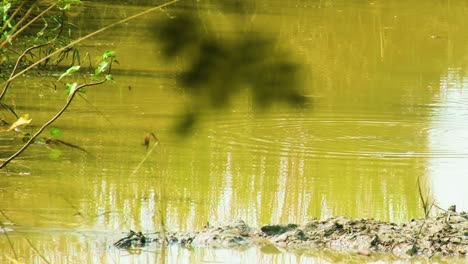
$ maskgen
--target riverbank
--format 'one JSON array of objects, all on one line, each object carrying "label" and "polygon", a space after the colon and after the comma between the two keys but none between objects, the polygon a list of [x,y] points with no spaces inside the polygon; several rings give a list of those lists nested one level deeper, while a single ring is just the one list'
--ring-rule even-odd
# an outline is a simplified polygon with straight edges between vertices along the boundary
[{"label": "riverbank", "polygon": [[[315,249],[325,248],[338,251],[353,252],[364,255],[370,255],[374,252],[380,252],[391,253],[398,256],[456,256],[468,259],[468,213],[458,213],[453,210],[423,219],[413,220],[406,223],[398,224],[378,221],[371,219],[349,219],[345,217],[335,217],[324,220],[312,219],[301,225],[292,224],[286,225],[266,225],[258,229],[248,226],[244,221],[240,220],[218,225],[207,225],[203,230],[195,232],[168,232],[166,239],[169,244],[177,244],[188,247],[206,246],[210,247],[237,248],[256,246],[270,246],[294,250]],[[161,239],[159,234],[149,235],[144,235],[140,233],[132,233],[115,243],[116,247],[123,248],[142,247],[149,243],[159,243]]]}]

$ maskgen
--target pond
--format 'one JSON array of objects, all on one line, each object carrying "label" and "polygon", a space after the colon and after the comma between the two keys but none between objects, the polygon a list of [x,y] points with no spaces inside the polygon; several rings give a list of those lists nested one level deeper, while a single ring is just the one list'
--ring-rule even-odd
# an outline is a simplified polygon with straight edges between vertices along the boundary
[{"label": "pond", "polygon": [[[291,252],[258,248],[239,250],[170,247],[163,255],[159,248],[150,248],[137,252],[118,251],[112,244],[131,229],[149,233],[158,231],[162,218],[169,230],[196,230],[212,222],[242,219],[252,227],[272,223],[303,223],[308,219],[342,215],[355,218],[371,218],[399,223],[424,216],[417,184],[419,178],[424,196],[444,209],[455,203],[459,211],[468,210],[468,196],[464,195],[468,184],[468,122],[468,69],[464,66],[468,60],[466,21],[468,5],[462,1],[445,3],[424,1],[268,1],[259,0],[246,3],[245,14],[224,10],[219,5],[198,1],[192,8],[222,35],[249,30],[277,37],[278,45],[290,51],[289,55],[304,66],[304,94],[311,99],[307,109],[295,109],[278,104],[263,112],[255,111],[248,93],[239,93],[226,111],[204,111],[200,125],[188,137],[180,137],[173,129],[186,109],[190,98],[181,88],[177,78],[184,63],[164,61],[152,33],[156,16],[172,16],[174,10],[187,8],[187,2],[147,15],[106,31],[80,45],[83,64],[93,63],[104,50],[116,50],[120,64],[114,66],[116,83],[89,88],[53,126],[63,131],[60,139],[83,148],[87,152],[61,145],[33,145],[0,173],[0,220],[4,227],[13,229],[0,239],[1,263],[16,259],[25,263],[41,263],[44,259],[52,263],[154,263],[163,259],[168,263],[226,262],[231,263],[270,263],[399,262],[390,256],[382,255],[368,257],[324,251],[310,252]],[[28,130],[34,131],[64,104],[66,91],[50,86],[52,77],[30,75],[15,82],[7,100],[14,102],[20,114],[29,113],[34,120]],[[149,6],[109,4],[94,2],[85,2],[73,19],[82,35],[144,10]],[[0,141],[1,158],[21,145],[21,139],[1,136]],[[150,153],[142,144],[147,132],[155,132],[161,143]]]}]

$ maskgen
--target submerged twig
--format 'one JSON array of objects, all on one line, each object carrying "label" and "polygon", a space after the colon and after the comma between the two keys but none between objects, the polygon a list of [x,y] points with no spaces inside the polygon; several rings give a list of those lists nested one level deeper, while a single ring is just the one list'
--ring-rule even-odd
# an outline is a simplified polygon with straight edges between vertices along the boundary
[{"label": "submerged twig", "polygon": [[151,138],[154,138],[155,142],[152,147],[141,161],[136,167],[133,171],[130,176],[134,176],[138,171],[143,164],[148,158],[156,147],[160,142],[159,140],[153,132],[149,132],[151,133],[147,133],[144,139],[144,144],[148,150]]},{"label": "submerged twig", "polygon": [[67,142],[64,141],[59,139],[55,139],[49,138],[50,139],[46,139],[46,143],[49,144],[55,143],[57,144],[61,144],[71,148],[77,149],[81,151],[87,153],[85,154],[91,155],[87,150],[77,145]]},{"label": "submerged twig", "polygon": [[12,263],[15,264],[24,264],[16,259],[12,258],[7,255],[4,256]]},{"label": "submerged twig", "polygon": [[[152,132],[150,132],[145,135],[143,146],[144,144],[148,150],[151,140],[152,139],[154,139],[154,143],[145,156],[132,172],[131,176],[135,175],[142,165],[148,158],[156,147],[160,144],[160,141],[158,137]],[[167,244],[166,237],[166,232],[167,234],[165,219],[166,218],[165,214],[161,208],[159,208],[158,213],[159,211],[160,219],[160,225],[161,247],[162,253],[161,251],[160,258],[161,256],[160,262],[164,262],[165,257],[166,253],[166,242]],[[160,195],[161,200],[163,196],[164,195]]]},{"label": "submerged twig", "polygon": [[94,105],[85,97],[81,94],[78,94],[81,98],[82,99],[90,106],[100,115],[112,126],[114,126],[114,125],[110,119],[101,111]]},{"label": "submerged twig", "polygon": [[40,257],[42,261],[48,264],[52,263],[48,261],[45,257],[46,256],[43,256],[29,240],[25,237],[24,238],[28,244],[31,249]]},{"label": "submerged twig", "polygon": [[[9,237],[6,230],[4,223],[1,220],[0,222],[0,228],[5,231],[3,233],[6,238],[15,258],[15,260],[18,260],[18,257],[16,252],[13,246],[12,242]],[[0,212],[7,220],[8,218],[2,209],[0,209]]]},{"label": "submerged twig", "polygon": [[82,213],[79,209],[78,207],[77,207],[72,203],[63,195],[59,195],[71,208],[75,210],[75,214],[73,215],[81,216],[79,217],[86,220]]}]

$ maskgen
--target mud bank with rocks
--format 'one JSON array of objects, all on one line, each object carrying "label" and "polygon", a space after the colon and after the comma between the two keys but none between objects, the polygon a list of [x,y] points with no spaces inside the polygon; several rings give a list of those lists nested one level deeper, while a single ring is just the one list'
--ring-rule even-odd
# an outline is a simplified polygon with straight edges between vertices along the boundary
[{"label": "mud bank with rocks", "polygon": [[[286,225],[265,225],[259,229],[248,226],[244,221],[240,220],[218,225],[207,225],[203,230],[195,232],[167,232],[166,237],[167,244],[177,244],[188,247],[205,246],[212,247],[233,248],[270,245],[280,248],[303,250],[326,248],[339,251],[355,252],[360,254],[369,255],[373,252],[386,252],[401,256],[413,256],[418,255],[431,256],[456,256],[468,259],[468,213],[462,212],[449,211],[424,219],[412,220],[406,223],[398,224],[378,221],[371,219],[350,219],[341,216],[323,220],[313,219],[301,225],[292,224]],[[114,244],[120,248],[128,248],[143,247],[151,243],[158,243],[162,241],[160,234],[144,235],[140,233],[132,232]]]}]

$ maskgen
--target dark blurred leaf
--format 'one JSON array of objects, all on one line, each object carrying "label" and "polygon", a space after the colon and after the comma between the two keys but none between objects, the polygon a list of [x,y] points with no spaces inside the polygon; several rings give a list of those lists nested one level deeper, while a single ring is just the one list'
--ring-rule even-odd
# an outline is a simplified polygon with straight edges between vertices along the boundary
[{"label": "dark blurred leaf", "polygon": [[183,118],[178,124],[176,128],[176,130],[179,134],[184,135],[189,133],[194,127],[196,122],[197,116],[197,115],[192,112],[187,112],[183,117]]},{"label": "dark blurred leaf", "polygon": [[[175,18],[166,20],[157,27],[158,37],[162,44],[164,57],[171,58],[178,56],[184,56],[188,61],[186,69],[181,73],[180,78],[181,83],[186,90],[196,95],[196,100],[205,99],[207,104],[196,103],[204,107],[213,107],[217,108],[229,105],[230,97],[244,87],[248,87],[251,91],[256,106],[266,107],[275,102],[281,102],[303,106],[306,101],[305,97],[299,93],[301,82],[299,73],[301,69],[300,65],[292,61],[287,54],[279,49],[273,39],[263,37],[259,34],[244,34],[237,38],[223,38],[211,32],[208,27],[204,24],[203,30],[199,19],[186,14],[181,14]],[[188,113],[178,128],[178,132],[184,132],[192,128],[197,119],[196,113]]]},{"label": "dark blurred leaf", "polygon": [[163,55],[168,58],[172,58],[182,52],[199,45],[203,36],[200,23],[197,19],[192,16],[184,15],[173,18],[169,18],[160,23],[155,29],[156,36],[163,45]]}]

